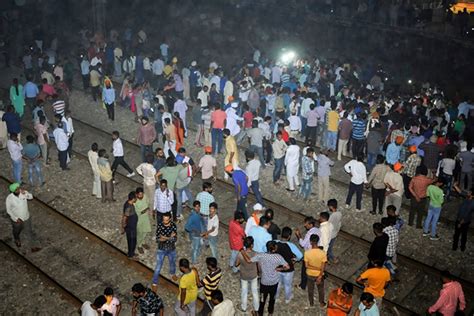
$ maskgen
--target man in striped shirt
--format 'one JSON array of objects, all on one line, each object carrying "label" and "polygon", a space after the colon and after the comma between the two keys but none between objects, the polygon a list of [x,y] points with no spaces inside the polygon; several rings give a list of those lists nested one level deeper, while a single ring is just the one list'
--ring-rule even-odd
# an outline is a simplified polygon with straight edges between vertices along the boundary
[{"label": "man in striped shirt", "polygon": [[200,282],[202,287],[204,287],[205,301],[203,308],[200,313],[200,315],[205,316],[210,315],[214,307],[211,295],[213,291],[217,290],[222,276],[222,271],[217,265],[217,259],[213,257],[207,257],[206,262],[207,268],[209,272]]},{"label": "man in striped shirt", "polygon": [[53,103],[52,105],[55,116],[56,115],[64,116],[66,106],[64,101],[63,100],[59,100],[59,98],[57,94],[56,94],[54,95],[53,96]]},{"label": "man in striped shirt", "polygon": [[359,113],[358,115],[357,113],[357,117],[352,123],[352,149],[353,157],[357,157],[364,152],[365,139],[366,123],[365,119],[367,114],[363,113]]}]

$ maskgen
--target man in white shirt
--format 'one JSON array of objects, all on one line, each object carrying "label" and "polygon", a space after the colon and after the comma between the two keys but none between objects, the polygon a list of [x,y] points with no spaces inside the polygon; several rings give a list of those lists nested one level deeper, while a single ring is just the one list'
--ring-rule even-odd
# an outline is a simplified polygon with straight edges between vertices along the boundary
[{"label": "man in white shirt", "polygon": [[186,116],[186,112],[188,109],[186,102],[182,99],[182,97],[178,95],[177,101],[174,104],[173,108],[173,112],[178,112],[181,119],[182,119],[184,126],[185,131],[185,135],[187,135],[188,130],[187,129]]},{"label": "man in white shirt", "polygon": [[261,216],[263,216],[264,208],[260,203],[256,203],[253,207],[253,212],[252,214],[247,220],[245,228],[245,233],[248,237],[250,231],[253,226],[257,226]]},{"label": "man in white shirt", "polygon": [[160,186],[155,191],[155,196],[153,210],[154,210],[153,215],[154,219],[156,213],[157,217],[157,224],[162,222],[163,215],[172,211],[172,205],[174,202],[174,195],[172,191],[168,189],[168,183],[166,179],[162,179],[160,182]]},{"label": "man in white shirt", "polygon": [[154,157],[152,153],[146,154],[145,162],[139,165],[136,170],[139,175],[143,177],[143,183],[144,193],[148,200],[149,204],[149,210],[153,209],[154,205],[154,199],[156,187],[156,175],[157,171],[153,165]]},{"label": "man in white shirt", "polygon": [[320,246],[322,246],[324,251],[327,253],[328,251],[332,236],[333,227],[331,223],[329,221],[330,216],[328,212],[321,212],[320,215],[319,219],[320,225],[319,230],[320,228]]},{"label": "man in white shirt", "polygon": [[280,83],[281,79],[281,76],[282,72],[280,67],[276,65],[275,64],[272,68],[272,84],[279,83]]},{"label": "man in white shirt", "polygon": [[94,142],[91,146],[91,148],[88,152],[88,157],[90,165],[92,169],[94,178],[92,194],[93,195],[99,199],[103,198],[102,197],[100,175],[97,159],[98,161],[98,144]]},{"label": "man in white shirt", "polygon": [[302,126],[302,133],[305,133],[305,131],[307,123],[307,114],[309,110],[310,112],[310,105],[313,104],[314,104],[314,102],[311,97],[308,97],[312,94],[307,94],[306,92],[302,92],[302,96],[303,100],[301,103],[300,116],[301,116]]},{"label": "man in white shirt", "polygon": [[120,135],[118,131],[113,131],[112,133],[113,145],[113,151],[114,160],[111,167],[113,174],[114,175],[119,165],[120,165],[125,168],[128,172],[127,177],[133,177],[135,174],[133,170],[132,170],[124,159],[124,152],[122,142],[120,138]]},{"label": "man in white shirt", "polygon": [[328,208],[330,216],[329,217],[329,221],[332,225],[332,231],[331,240],[327,251],[327,255],[328,261],[335,263],[337,263],[337,259],[335,257],[333,253],[333,249],[336,238],[340,230],[342,223],[342,214],[337,208],[337,200],[335,199],[330,199],[327,203]]},{"label": "man in white shirt", "polygon": [[384,178],[384,183],[386,187],[385,205],[384,210],[387,206],[392,205],[396,207],[396,213],[399,214],[401,207],[402,203],[402,199],[404,192],[404,187],[403,178],[401,174],[403,169],[403,165],[399,162],[397,162],[392,166],[391,170],[387,172]]},{"label": "man in white shirt", "polygon": [[248,186],[251,187],[255,195],[257,202],[264,206],[265,206],[262,195],[259,188],[259,175],[261,166],[261,162],[259,160],[258,156],[255,155],[255,152],[252,151],[247,153],[246,154],[248,162],[245,172],[248,178]]},{"label": "man in white shirt", "polygon": [[94,300],[94,304],[89,301],[85,301],[82,306],[81,309],[81,316],[96,316],[100,315],[98,311],[106,302],[107,301],[104,295],[100,295]]},{"label": "man in white shirt", "polygon": [[18,138],[18,134],[14,133],[10,133],[10,138],[7,142],[7,146],[12,162],[13,176],[15,181],[19,183],[21,183],[22,170],[22,153],[23,147]]},{"label": "man in white shirt", "polygon": [[363,162],[363,154],[358,154],[357,159],[353,159],[347,163],[346,163],[344,167],[345,171],[351,175],[351,181],[350,181],[348,194],[346,200],[346,208],[349,208],[350,206],[353,194],[356,193],[356,212],[362,212],[361,208],[363,188],[364,184],[367,183],[367,179],[366,168]]},{"label": "man in white shirt", "polygon": [[209,94],[208,90],[208,86],[204,86],[198,94],[197,97],[198,100],[201,100],[201,107],[206,107],[208,106]]},{"label": "man in white shirt", "polygon": [[235,314],[235,309],[232,301],[228,299],[224,299],[222,292],[219,290],[214,290],[211,294],[211,300],[214,306],[211,316],[234,316]]},{"label": "man in white shirt", "polygon": [[[236,137],[237,143],[239,139],[243,138],[240,134],[237,138],[237,134],[241,133],[241,129],[239,123],[239,122],[243,121],[243,118],[237,115],[236,110],[238,107],[238,102],[232,102],[230,108],[229,108],[225,111],[227,116],[226,121],[226,128],[230,130],[230,135]],[[245,136],[245,132],[242,132],[244,134]]]},{"label": "man in white shirt", "polygon": [[296,112],[292,112],[288,120],[290,124],[290,137],[296,138],[296,136],[300,134],[302,129],[302,125],[300,117],[298,116]]},{"label": "man in white shirt", "polygon": [[41,250],[37,245],[37,238],[32,228],[31,217],[28,208],[27,200],[33,199],[32,194],[21,188],[18,182],[10,184],[9,189],[10,193],[6,199],[6,209],[7,213],[10,217],[12,226],[14,240],[17,247],[21,247],[20,233],[24,230],[31,245],[31,251],[34,252]]},{"label": "man in white shirt", "polygon": [[300,163],[299,164],[300,156],[300,147],[296,144],[296,140],[293,138],[289,138],[290,145],[286,151],[285,159],[284,160],[286,168],[286,173],[288,184],[287,191],[294,192],[295,190],[295,186],[299,186],[298,174]]},{"label": "man in white shirt", "polygon": [[53,134],[58,152],[59,163],[62,170],[70,170],[67,166],[68,152],[67,152],[69,145],[69,139],[67,135],[64,130],[64,127],[63,122],[59,122],[53,132]]}]

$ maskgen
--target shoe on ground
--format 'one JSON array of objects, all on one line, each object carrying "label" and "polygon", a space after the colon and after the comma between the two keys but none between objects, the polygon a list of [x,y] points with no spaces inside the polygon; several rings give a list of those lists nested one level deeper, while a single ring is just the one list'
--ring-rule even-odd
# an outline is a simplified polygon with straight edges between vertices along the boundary
[{"label": "shoe on ground", "polygon": [[423,237],[426,237],[430,235],[431,234],[423,232]]},{"label": "shoe on ground", "polygon": [[346,209],[349,209],[350,207],[349,203],[348,205],[347,203],[345,206]]},{"label": "shoe on ground", "polygon": [[372,211],[368,212],[373,215],[376,215],[376,212]]},{"label": "shoe on ground", "polygon": [[128,178],[135,176],[135,172],[133,172],[128,174],[127,173],[127,177],[130,177]]},{"label": "shoe on ground", "polygon": [[430,240],[435,241],[439,240],[441,238],[437,235],[433,236],[432,237],[431,235]]},{"label": "shoe on ground", "polygon": [[356,208],[355,212],[359,213],[363,211],[361,209],[357,209]]}]

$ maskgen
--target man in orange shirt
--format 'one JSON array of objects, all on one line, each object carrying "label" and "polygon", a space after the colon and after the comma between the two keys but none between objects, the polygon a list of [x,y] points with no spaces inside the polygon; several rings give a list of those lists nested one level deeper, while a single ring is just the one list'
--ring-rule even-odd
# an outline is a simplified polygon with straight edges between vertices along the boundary
[{"label": "man in orange shirt", "polygon": [[320,306],[323,307],[327,304],[324,301],[324,274],[325,266],[327,262],[327,258],[326,254],[323,250],[318,247],[319,240],[319,236],[315,234],[311,234],[310,239],[311,249],[305,251],[304,256],[304,263],[306,268],[306,272],[308,279],[308,288],[309,308],[307,307],[306,309],[312,308],[314,305],[314,289],[315,283],[317,287]]},{"label": "man in orange shirt", "polygon": [[222,149],[223,145],[223,131],[226,125],[227,114],[221,108],[219,104],[215,104],[215,111],[211,115],[211,132],[212,144],[213,154],[216,155],[220,153]]},{"label": "man in orange shirt", "polygon": [[364,291],[372,294],[376,299],[379,303],[385,294],[385,290],[388,286],[390,281],[390,273],[388,269],[383,266],[383,262],[379,260],[375,260],[372,262],[375,267],[369,268],[358,277],[356,281],[358,283],[364,285]]},{"label": "man in orange shirt", "polygon": [[332,290],[329,295],[327,312],[327,316],[344,316],[348,315],[351,309],[352,305],[352,301],[353,285],[350,283],[346,282],[339,288]]}]

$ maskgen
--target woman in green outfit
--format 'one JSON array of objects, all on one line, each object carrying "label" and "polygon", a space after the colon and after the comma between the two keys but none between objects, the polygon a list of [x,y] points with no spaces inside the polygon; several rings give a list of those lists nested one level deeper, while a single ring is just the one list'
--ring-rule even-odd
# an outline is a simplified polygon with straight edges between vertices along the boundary
[{"label": "woman in green outfit", "polygon": [[15,109],[15,112],[21,117],[23,116],[24,112],[25,102],[24,97],[23,86],[19,83],[17,78],[15,78],[14,77],[12,86],[10,88],[10,99]]},{"label": "woman in green outfit", "polygon": [[145,249],[149,249],[149,246],[145,242],[145,238],[148,233],[151,232],[151,226],[149,218],[149,211],[150,211],[148,202],[148,198],[144,194],[144,188],[140,187],[136,189],[136,195],[137,199],[134,205],[135,206],[135,210],[138,216],[137,231],[137,247],[138,253],[143,254]]}]

